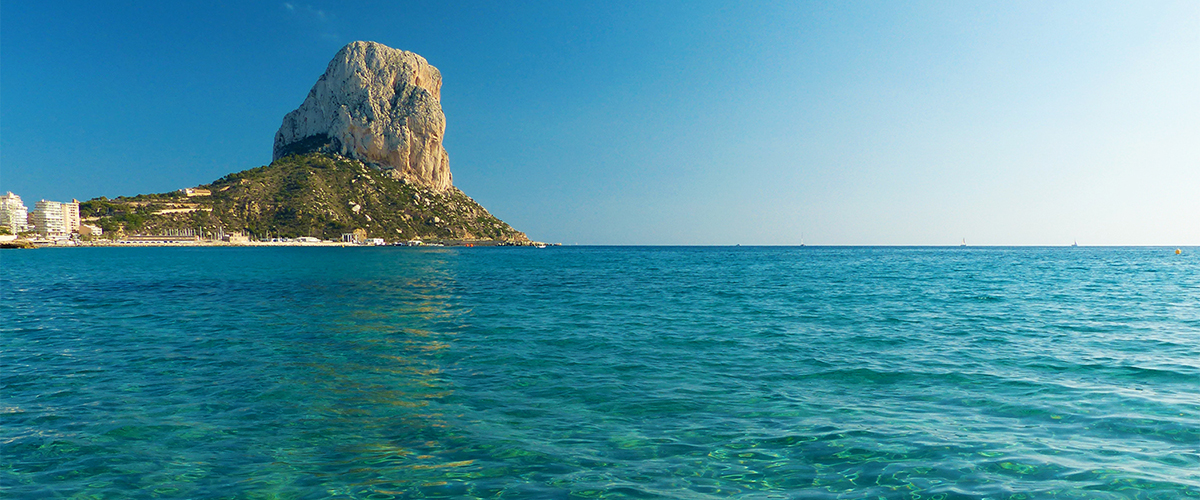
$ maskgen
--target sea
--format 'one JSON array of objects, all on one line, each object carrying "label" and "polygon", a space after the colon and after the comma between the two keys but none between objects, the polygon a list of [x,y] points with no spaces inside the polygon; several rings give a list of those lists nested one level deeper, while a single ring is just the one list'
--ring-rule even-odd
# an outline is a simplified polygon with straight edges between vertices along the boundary
[{"label": "sea", "polygon": [[1200,248],[1121,247],[563,247],[545,248],[94,248],[11,250],[0,254],[0,497],[94,499],[206,498],[229,499],[1200,499]]}]

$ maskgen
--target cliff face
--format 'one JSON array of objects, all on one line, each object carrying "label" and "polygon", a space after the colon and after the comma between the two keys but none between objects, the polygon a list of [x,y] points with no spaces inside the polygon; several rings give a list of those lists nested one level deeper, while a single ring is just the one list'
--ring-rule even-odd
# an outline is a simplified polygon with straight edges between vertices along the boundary
[{"label": "cliff face", "polygon": [[441,73],[421,56],[373,42],[358,41],[343,47],[335,56],[299,108],[286,115],[274,141],[273,159],[316,151],[339,154],[381,169],[394,179],[407,181],[441,193],[450,190],[452,182],[447,153],[442,144],[446,124],[440,101]]}]

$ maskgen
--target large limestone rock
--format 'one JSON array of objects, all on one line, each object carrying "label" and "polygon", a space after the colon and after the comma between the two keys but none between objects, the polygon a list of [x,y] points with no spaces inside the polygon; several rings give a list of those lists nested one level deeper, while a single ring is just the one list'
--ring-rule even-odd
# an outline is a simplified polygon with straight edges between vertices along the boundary
[{"label": "large limestone rock", "polygon": [[440,103],[441,74],[438,70],[417,54],[388,47],[378,43],[359,41],[348,44],[337,53],[299,108],[287,114],[275,138],[273,156],[277,159],[290,154],[320,151],[340,154],[388,171],[393,177],[426,186],[438,192],[447,191],[451,186],[448,156],[443,146],[445,119]]}]

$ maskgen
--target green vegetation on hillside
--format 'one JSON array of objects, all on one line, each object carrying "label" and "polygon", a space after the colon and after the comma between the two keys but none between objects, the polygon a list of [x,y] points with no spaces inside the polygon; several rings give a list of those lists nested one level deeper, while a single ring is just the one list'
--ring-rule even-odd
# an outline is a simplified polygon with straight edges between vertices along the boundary
[{"label": "green vegetation on hillside", "polygon": [[182,191],[111,199],[99,198],[80,203],[81,216],[104,229],[105,234],[166,234],[172,231],[190,229],[199,235],[242,232],[256,238],[292,238],[306,236],[337,240],[343,234],[362,229],[370,236],[392,241],[413,239],[442,240],[485,240],[526,242],[526,236],[494,216],[456,188],[440,193],[393,178],[388,173],[349,159],[321,153],[283,157],[269,165],[228,175],[210,184],[197,187],[210,191],[210,195],[188,196]]}]

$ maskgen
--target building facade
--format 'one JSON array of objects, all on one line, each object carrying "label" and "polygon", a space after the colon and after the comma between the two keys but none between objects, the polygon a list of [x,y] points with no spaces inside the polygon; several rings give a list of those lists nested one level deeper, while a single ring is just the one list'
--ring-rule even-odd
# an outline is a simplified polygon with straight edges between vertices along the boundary
[{"label": "building facade", "polygon": [[81,223],[79,208],[79,203],[77,199],[72,199],[71,203],[62,203],[62,216],[65,228],[67,233],[79,232]]},{"label": "building facade", "polygon": [[0,198],[0,226],[7,227],[12,234],[16,234],[28,230],[28,212],[20,197],[9,191],[7,194]]},{"label": "building facade", "polygon": [[41,200],[35,204],[34,214],[34,224],[38,233],[46,237],[63,236],[69,234],[70,230],[66,227],[64,219],[64,210],[63,203],[53,201]]}]

